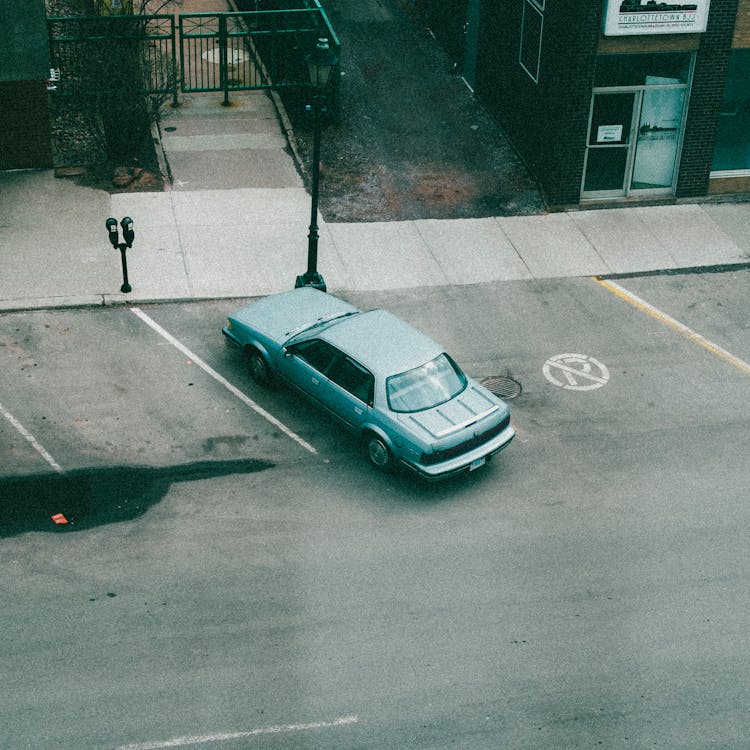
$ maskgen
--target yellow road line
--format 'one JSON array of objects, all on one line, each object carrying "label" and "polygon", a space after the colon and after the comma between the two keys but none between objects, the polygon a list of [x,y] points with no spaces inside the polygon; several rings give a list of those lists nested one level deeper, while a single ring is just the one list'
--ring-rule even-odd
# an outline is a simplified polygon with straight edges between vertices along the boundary
[{"label": "yellow road line", "polygon": [[617,296],[671,328],[699,345],[719,358],[747,374],[750,375],[750,363],[743,360],[702,336],[690,328],[614,282],[602,279],[598,277],[593,277],[594,281]]}]

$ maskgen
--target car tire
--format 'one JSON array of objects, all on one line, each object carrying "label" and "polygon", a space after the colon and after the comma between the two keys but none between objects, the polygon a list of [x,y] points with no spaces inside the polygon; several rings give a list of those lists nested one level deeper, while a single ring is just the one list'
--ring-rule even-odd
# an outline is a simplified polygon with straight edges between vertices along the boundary
[{"label": "car tire", "polygon": [[365,446],[368,458],[371,464],[380,471],[386,473],[392,472],[394,468],[394,459],[392,453],[383,438],[373,433],[369,433],[365,435]]},{"label": "car tire", "polygon": [[255,382],[262,386],[267,386],[272,382],[272,377],[270,369],[266,361],[260,352],[256,349],[249,347],[246,351],[247,367],[250,375]]}]

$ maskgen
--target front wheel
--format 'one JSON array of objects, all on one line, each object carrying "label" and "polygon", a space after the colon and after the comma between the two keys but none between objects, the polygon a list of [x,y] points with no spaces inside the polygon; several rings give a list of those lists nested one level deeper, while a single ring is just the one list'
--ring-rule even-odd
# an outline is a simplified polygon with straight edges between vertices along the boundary
[{"label": "front wheel", "polygon": [[247,367],[252,378],[258,385],[266,386],[270,384],[272,378],[270,369],[260,352],[255,349],[249,349],[246,354],[247,360]]},{"label": "front wheel", "polygon": [[372,465],[382,472],[387,473],[393,471],[394,463],[393,455],[385,442],[380,436],[370,433],[366,437],[367,456]]}]

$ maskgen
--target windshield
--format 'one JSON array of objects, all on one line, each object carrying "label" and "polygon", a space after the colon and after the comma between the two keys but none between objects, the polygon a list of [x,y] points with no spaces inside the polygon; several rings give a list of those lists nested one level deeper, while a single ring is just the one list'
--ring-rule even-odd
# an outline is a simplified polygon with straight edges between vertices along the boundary
[{"label": "windshield", "polygon": [[321,317],[311,323],[306,323],[291,331],[288,331],[285,335],[287,338],[284,345],[289,345],[303,334],[310,335],[313,330],[335,322],[343,318],[361,313],[357,310],[352,311],[333,313],[327,316]]},{"label": "windshield", "polygon": [[443,353],[431,361],[421,366],[386,379],[386,388],[389,405],[393,412],[416,412],[435,407],[453,398],[464,390],[467,381],[465,376],[460,369],[447,354]]}]

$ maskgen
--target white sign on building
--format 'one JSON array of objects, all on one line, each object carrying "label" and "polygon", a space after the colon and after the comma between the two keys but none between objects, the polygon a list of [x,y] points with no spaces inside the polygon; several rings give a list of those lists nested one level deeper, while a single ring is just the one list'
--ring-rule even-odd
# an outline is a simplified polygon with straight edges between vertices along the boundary
[{"label": "white sign on building", "polygon": [[655,0],[607,0],[604,22],[604,34],[609,36],[687,33],[705,32],[709,9],[710,0],[693,0],[685,3],[669,2],[659,2]]}]

